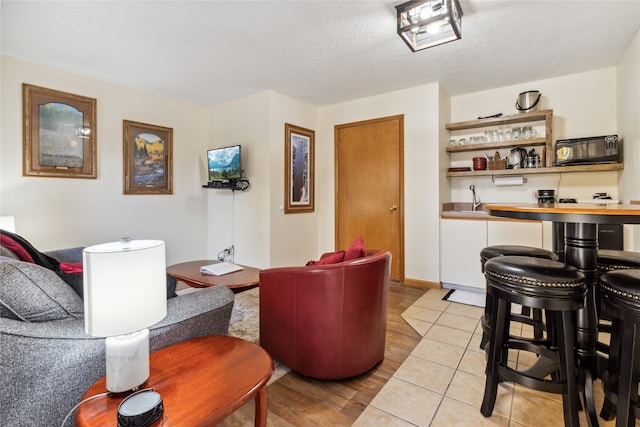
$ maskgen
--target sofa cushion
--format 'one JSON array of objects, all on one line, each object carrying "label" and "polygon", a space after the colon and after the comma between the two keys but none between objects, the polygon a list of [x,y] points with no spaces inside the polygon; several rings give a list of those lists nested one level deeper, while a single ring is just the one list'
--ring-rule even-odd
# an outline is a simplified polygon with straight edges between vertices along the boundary
[{"label": "sofa cushion", "polygon": [[306,266],[321,265],[326,265],[338,263],[343,261],[345,256],[345,251],[341,251],[326,253],[321,256],[320,260],[316,261],[311,261],[307,262]]},{"label": "sofa cushion", "polygon": [[23,321],[38,322],[67,319],[79,319],[83,317],[83,303],[81,298],[63,281],[52,271],[40,266],[25,262],[11,260],[0,262],[0,314],[4,317],[8,317]]},{"label": "sofa cushion", "polygon": [[352,260],[366,256],[366,250],[363,238],[361,236],[354,241],[350,247],[346,250],[345,254],[344,261]]},{"label": "sofa cushion", "polygon": [[20,260],[33,263],[34,261],[32,257],[24,247],[10,236],[4,234],[0,234],[0,244],[7,249],[15,254]]},{"label": "sofa cushion", "polygon": [[19,259],[17,255],[13,252],[4,246],[0,245],[0,256],[8,258],[16,259],[17,260]]}]

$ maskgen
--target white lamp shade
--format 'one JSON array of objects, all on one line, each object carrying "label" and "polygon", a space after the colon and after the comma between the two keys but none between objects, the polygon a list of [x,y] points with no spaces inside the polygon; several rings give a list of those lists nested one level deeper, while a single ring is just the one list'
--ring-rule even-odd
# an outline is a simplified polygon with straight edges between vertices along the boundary
[{"label": "white lamp shade", "polygon": [[93,336],[106,337],[131,333],[148,327],[162,320],[167,314],[165,243],[157,240],[132,240],[132,241],[108,243],[85,248],[83,252],[85,326],[86,333]]},{"label": "white lamp shade", "polygon": [[15,233],[15,217],[13,216],[0,216],[0,229],[3,229],[10,232]]}]

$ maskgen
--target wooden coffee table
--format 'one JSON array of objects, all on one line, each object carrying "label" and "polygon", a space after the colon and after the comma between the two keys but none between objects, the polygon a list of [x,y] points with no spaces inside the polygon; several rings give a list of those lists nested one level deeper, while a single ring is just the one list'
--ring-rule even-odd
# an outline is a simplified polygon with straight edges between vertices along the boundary
[{"label": "wooden coffee table", "polygon": [[199,267],[220,262],[216,260],[200,260],[177,264],[167,267],[168,274],[192,287],[200,288],[223,285],[232,288],[237,288],[258,285],[259,281],[259,274],[260,270],[251,267],[243,266],[243,270],[219,276],[202,274]]},{"label": "wooden coffee table", "polygon": [[[273,362],[269,354],[256,344],[238,338],[227,336],[208,336],[189,340],[165,348],[150,355],[150,379],[139,388],[151,388],[162,396],[164,407],[164,415],[152,426],[213,426],[255,396],[255,426],[266,426],[267,412],[267,390],[266,385],[273,372]],[[113,396],[102,396],[81,404],[76,413],[76,422],[79,427],[115,426],[117,422],[117,408],[125,396],[121,394]],[[83,399],[106,392],[106,381],[104,377],[94,384],[83,396]]]}]

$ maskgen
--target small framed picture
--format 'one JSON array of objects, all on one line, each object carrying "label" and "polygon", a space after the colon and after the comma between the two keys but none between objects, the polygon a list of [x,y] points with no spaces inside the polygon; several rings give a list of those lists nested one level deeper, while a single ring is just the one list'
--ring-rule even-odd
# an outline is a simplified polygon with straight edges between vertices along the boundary
[{"label": "small framed picture", "polygon": [[314,141],[315,131],[285,123],[285,197],[286,201],[284,209],[285,213],[293,213],[314,212]]},{"label": "small framed picture", "polygon": [[123,170],[124,194],[172,194],[172,149],[173,129],[160,126],[124,120],[123,125]]},{"label": "small framed picture", "polygon": [[95,179],[97,175],[96,162],[96,99],[27,84],[23,84],[23,176],[86,178]]}]

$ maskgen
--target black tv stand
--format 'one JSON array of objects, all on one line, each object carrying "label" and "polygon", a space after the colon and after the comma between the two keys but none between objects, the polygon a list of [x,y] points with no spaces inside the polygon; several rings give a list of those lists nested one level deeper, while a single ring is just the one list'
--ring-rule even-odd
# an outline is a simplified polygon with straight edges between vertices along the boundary
[{"label": "black tv stand", "polygon": [[216,180],[210,181],[205,185],[201,186],[204,188],[225,189],[229,189],[233,191],[239,190],[242,191],[246,191],[249,187],[249,180],[246,178],[237,178],[239,179]]}]

